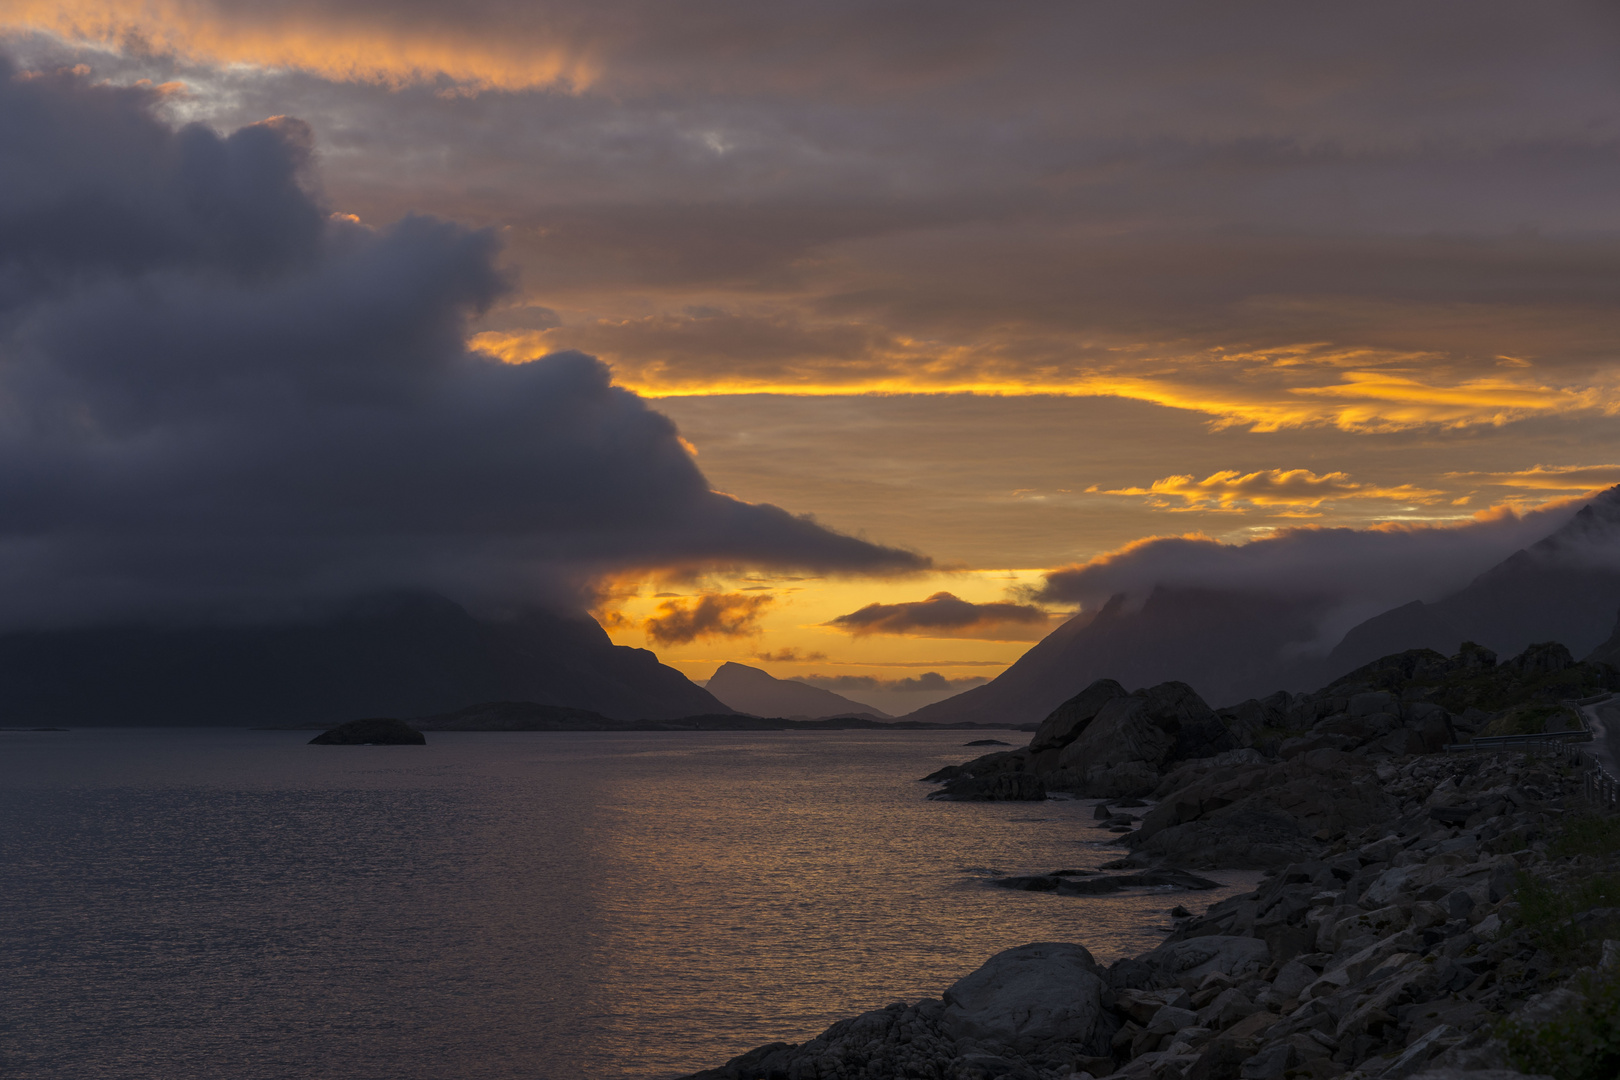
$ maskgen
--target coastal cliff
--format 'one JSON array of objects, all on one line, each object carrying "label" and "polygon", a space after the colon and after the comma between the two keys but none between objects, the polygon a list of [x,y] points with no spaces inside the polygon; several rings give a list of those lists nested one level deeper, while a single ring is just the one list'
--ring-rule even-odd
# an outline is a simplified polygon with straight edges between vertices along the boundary
[{"label": "coastal cliff", "polygon": [[[1567,653],[1540,645],[1503,665],[1466,648],[1450,659],[1428,652],[1385,658],[1320,692],[1271,703],[1271,718],[1304,717],[1325,731],[1254,722],[1253,703],[1217,714],[1173,686],[1135,694],[1096,685],[1049,717],[1029,748],[938,779],[1012,791],[1012,783],[1145,790],[1146,799],[1108,795],[1097,811],[1128,853],[1102,869],[1137,870],[1112,882],[1127,887],[1179,866],[1184,888],[1200,887],[1185,868],[1264,867],[1263,885],[1194,914],[1176,905],[1174,929],[1158,949],[1103,966],[1079,943],[1035,943],[999,954],[933,999],[896,1004],[841,1021],[807,1043],[766,1045],[688,1080],[1087,1080],[1409,1080],[1498,1080],[1526,1074],[1565,1080],[1610,1080],[1620,1073],[1620,819],[1583,800],[1583,766],[1556,747],[1445,754],[1441,734],[1535,714],[1545,696],[1613,676],[1597,668],[1572,673]],[[1093,746],[1135,745],[1137,757],[1091,763],[1061,752],[1096,728]],[[1054,903],[1085,904],[1056,874],[998,883],[1036,889],[1050,876]],[[1142,816],[1119,813],[1119,801],[1142,805]],[[1122,765],[1141,766],[1124,785]],[[1555,709],[1540,721],[1556,731]]]}]

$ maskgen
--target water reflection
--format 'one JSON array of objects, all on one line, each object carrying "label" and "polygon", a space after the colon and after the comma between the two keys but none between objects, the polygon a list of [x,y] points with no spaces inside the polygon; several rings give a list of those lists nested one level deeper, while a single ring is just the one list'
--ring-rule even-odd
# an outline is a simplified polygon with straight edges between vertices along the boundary
[{"label": "water reflection", "polygon": [[961,733],[434,734],[427,748],[306,747],[299,732],[102,731],[5,735],[0,747],[1,981],[9,988],[0,1026],[0,1072],[9,1077],[469,1078],[655,1078],[707,1065],[766,1040],[806,1038],[842,1015],[936,992],[997,950],[1036,940],[1079,940],[1104,959],[1152,947],[1173,903],[1204,904],[1224,893],[1065,898],[984,888],[985,872],[1093,867],[1118,855],[1084,803],[931,804],[914,778],[968,755]]}]

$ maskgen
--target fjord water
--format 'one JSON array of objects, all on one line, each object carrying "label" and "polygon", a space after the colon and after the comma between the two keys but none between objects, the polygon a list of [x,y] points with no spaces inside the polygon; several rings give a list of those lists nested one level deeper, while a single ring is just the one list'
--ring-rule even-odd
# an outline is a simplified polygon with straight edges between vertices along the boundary
[{"label": "fjord water", "polygon": [[0,1075],[16,1080],[71,1077],[398,1080],[651,1080],[709,1066],[765,1041],[801,1041],[842,1016],[939,991],[998,950],[1037,940],[1080,941],[1106,960],[1160,941],[1171,904],[1203,904],[1231,892],[1069,898],[985,888],[988,872],[1089,868],[1118,856],[1084,802],[961,804],[928,802],[918,776],[972,755],[963,732],[665,733],[650,734],[434,733],[427,747],[312,747],[308,732],[104,729],[0,735]]}]

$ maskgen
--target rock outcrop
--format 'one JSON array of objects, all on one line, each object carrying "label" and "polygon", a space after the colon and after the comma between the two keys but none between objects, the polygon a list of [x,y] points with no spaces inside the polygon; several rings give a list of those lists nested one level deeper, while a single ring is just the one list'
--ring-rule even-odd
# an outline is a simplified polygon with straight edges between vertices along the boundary
[{"label": "rock outcrop", "polygon": [[365,718],[342,724],[311,739],[309,745],[425,745],[426,741],[424,734],[403,721],[391,718]]},{"label": "rock outcrop", "polygon": [[[1601,662],[1577,662],[1558,642],[1537,643],[1501,664],[1490,650],[1466,641],[1451,658],[1425,648],[1396,654],[1365,664],[1310,695],[1279,692],[1213,711],[1186,683],[1170,682],[1128,693],[1114,680],[1100,679],[1047,715],[1026,749],[985,756],[924,778],[948,783],[934,797],[965,800],[1038,799],[1055,792],[1115,800],[1185,786],[1167,779],[1197,762],[1216,762],[1229,780],[1245,777],[1257,787],[1280,786],[1293,794],[1248,803],[1204,822],[1203,833],[1218,826],[1226,830],[1206,859],[1241,866],[1288,860],[1299,847],[1290,837],[1357,822],[1378,807],[1350,788],[1368,773],[1362,765],[1302,770],[1329,778],[1332,797],[1315,795],[1299,769],[1247,775],[1241,769],[1277,764],[1319,751],[1335,751],[1366,760],[1438,752],[1477,733],[1516,733],[1562,723],[1562,701],[1620,687],[1620,670]],[[1174,837],[1166,837],[1156,851],[1169,857]],[[1235,845],[1254,849],[1242,856]]]},{"label": "rock outcrop", "polygon": [[[1251,821],[1272,812],[1318,831],[1277,841],[1293,857],[1254,891],[1215,903],[1201,916],[1184,916],[1159,948],[1102,968],[1081,945],[1041,943],[1003,952],[934,999],[898,1004],[843,1021],[803,1045],[771,1044],[689,1080],[989,1080],[1334,1080],[1522,1080],[1527,1074],[1593,1080],[1615,1076],[1620,1030],[1620,928],[1620,820],[1574,814],[1580,778],[1560,762],[1501,755],[1381,757],[1318,749],[1272,763],[1243,757],[1197,759],[1165,780],[1183,785],[1164,796],[1132,839],[1141,849],[1247,804]],[[1293,799],[1305,799],[1313,810],[1289,809]],[[1053,880],[1087,880],[1058,871]]]}]

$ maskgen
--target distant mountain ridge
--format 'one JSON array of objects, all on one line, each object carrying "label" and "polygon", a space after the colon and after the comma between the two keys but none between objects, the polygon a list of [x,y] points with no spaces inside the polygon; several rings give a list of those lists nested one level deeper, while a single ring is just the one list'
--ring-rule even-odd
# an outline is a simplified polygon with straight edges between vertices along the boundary
[{"label": "distant mountain ridge", "polygon": [[1115,596],[1097,612],[1079,614],[1044,639],[991,682],[907,714],[907,720],[1035,723],[1083,688],[1100,678],[1116,678],[1127,686],[1147,686],[1173,680],[1187,682],[1212,701],[1236,700],[1277,688],[1275,655],[1292,643],[1309,637],[1320,602],[1314,598],[1294,599],[1230,591],[1158,588],[1149,593],[1139,609],[1131,610],[1124,596]]},{"label": "distant mountain ridge", "polygon": [[1588,653],[1610,636],[1620,604],[1620,491],[1619,487],[1601,493],[1575,513],[1564,526],[1486,571],[1460,591],[1433,603],[1414,601],[1368,620],[1351,629],[1320,665],[1319,672],[1353,668],[1384,655],[1415,648],[1432,648],[1443,653],[1455,649],[1459,641],[1472,640],[1504,655],[1517,654],[1533,643],[1554,640],[1565,643],[1576,657]]},{"label": "distant mountain ridge", "polygon": [[[590,711],[524,702],[503,701],[477,704],[446,714],[411,719],[411,725],[423,732],[460,731],[641,732],[706,731],[726,731],[737,732],[859,730],[910,731],[943,727],[911,721],[886,722],[860,715],[844,715],[814,719],[766,717],[735,713],[694,715],[668,719],[619,720]],[[1003,728],[1007,725],[960,725],[949,725],[955,729]]]},{"label": "distant mountain ridge", "polygon": [[1284,597],[1251,592],[1158,587],[1134,609],[1121,594],[1094,612],[1083,613],[1058,628],[990,683],[911,712],[907,720],[1034,723],[1098,678],[1115,678],[1127,686],[1149,686],[1173,680],[1186,682],[1211,702],[1234,702],[1280,690],[1301,690],[1387,655],[1425,647],[1450,656],[1462,641],[1474,641],[1502,655],[1516,655],[1535,642],[1561,640],[1578,656],[1598,648],[1614,631],[1620,603],[1620,486],[1597,495],[1555,532],[1497,564],[1459,591],[1431,604],[1415,600],[1353,626],[1327,656],[1301,655],[1301,646],[1314,637],[1317,617],[1333,602],[1331,597]]},{"label": "distant mountain ridge", "polygon": [[697,714],[728,714],[733,710],[646,650],[616,646],[593,619],[532,610],[508,621],[482,621],[442,596],[414,593],[367,598],[326,619],[263,625],[190,627],[124,626],[0,633],[0,723],[45,723],[99,726],[295,725],[336,723],[362,716],[418,716],[458,709],[476,701],[523,700],[635,719],[669,719]]},{"label": "distant mountain ridge", "polygon": [[792,680],[778,679],[762,669],[728,661],[720,666],[705,686],[708,691],[733,709],[758,716],[819,718],[833,716],[861,715],[881,719],[891,719],[889,714],[830,691]]}]

